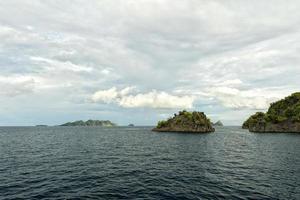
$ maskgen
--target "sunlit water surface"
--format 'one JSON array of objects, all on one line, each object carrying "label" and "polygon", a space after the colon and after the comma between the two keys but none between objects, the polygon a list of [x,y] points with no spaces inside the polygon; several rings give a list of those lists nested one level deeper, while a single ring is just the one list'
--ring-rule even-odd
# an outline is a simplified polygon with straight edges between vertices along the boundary
[{"label": "sunlit water surface", "polygon": [[150,127],[99,128],[95,127],[1,127],[0,132],[0,199],[144,199],[273,199],[300,199],[300,134],[257,134],[251,133],[238,127],[231,127],[217,128],[215,133],[205,134],[153,133]]}]

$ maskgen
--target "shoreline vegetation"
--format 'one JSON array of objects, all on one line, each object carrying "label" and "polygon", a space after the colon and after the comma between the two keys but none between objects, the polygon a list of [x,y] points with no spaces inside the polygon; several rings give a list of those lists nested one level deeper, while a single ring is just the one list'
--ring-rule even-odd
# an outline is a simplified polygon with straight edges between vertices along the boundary
[{"label": "shoreline vegetation", "polygon": [[109,127],[114,127],[118,125],[108,120],[86,120],[88,121],[78,120],[80,121],[68,122],[59,126],[92,126]]},{"label": "shoreline vegetation", "polygon": [[[271,104],[267,111],[268,112],[257,112],[249,117],[242,125],[242,129],[247,129],[251,132],[268,133],[300,133],[300,92],[296,92],[282,99]],[[202,133],[207,133],[215,131],[214,127],[220,127],[224,126],[220,120],[214,123],[202,112],[195,112],[197,111],[190,112],[183,110],[166,120],[159,121],[156,126],[152,131],[157,132],[179,132]],[[57,126],[86,126],[109,127],[114,127],[119,126],[109,120],[90,120],[92,119],[86,121],[80,120],[72,122],[68,122]],[[35,127],[48,127],[48,125],[40,124]],[[132,122],[127,127],[133,127],[135,126]]]},{"label": "shoreline vegetation", "polygon": [[242,128],[247,129],[251,132],[259,132],[264,133],[262,132],[279,133],[289,133],[293,132],[296,133],[300,133],[300,92],[296,92],[285,98],[276,102],[272,103],[266,113],[258,112],[251,116],[243,123]]},{"label": "shoreline vegetation", "polygon": [[206,115],[202,112],[189,112],[185,110],[178,112],[178,114],[174,114],[174,117],[172,117],[167,120],[159,121],[157,125],[152,131],[157,132],[179,132],[198,133],[207,133],[214,132],[215,130],[212,126],[210,119],[206,117]]}]

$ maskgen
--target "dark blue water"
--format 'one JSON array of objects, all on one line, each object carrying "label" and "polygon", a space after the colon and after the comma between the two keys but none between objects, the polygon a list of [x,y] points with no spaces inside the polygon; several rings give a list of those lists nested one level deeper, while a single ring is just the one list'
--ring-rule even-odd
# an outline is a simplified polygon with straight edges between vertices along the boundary
[{"label": "dark blue water", "polygon": [[300,199],[300,134],[256,134],[250,133],[237,127],[228,127],[216,129],[216,133],[204,134],[152,133],[149,127],[138,128],[48,127],[14,127],[8,128],[2,127],[0,131],[0,199],[156,199],[283,199]]}]

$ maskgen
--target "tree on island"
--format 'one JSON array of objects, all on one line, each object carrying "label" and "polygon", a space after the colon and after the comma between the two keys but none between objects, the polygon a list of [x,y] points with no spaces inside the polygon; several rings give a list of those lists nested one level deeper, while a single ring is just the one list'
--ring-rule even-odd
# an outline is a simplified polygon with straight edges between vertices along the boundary
[{"label": "tree on island", "polygon": [[63,126],[103,126],[108,127],[115,126],[117,125],[108,120],[86,120],[88,121],[78,120],[80,121],[68,122],[67,123],[60,125]]},{"label": "tree on island", "polygon": [[300,92],[297,92],[283,99],[276,102],[272,103],[266,113],[258,112],[248,118],[243,124],[242,128],[247,129],[252,132],[300,132]]},{"label": "tree on island", "polygon": [[201,133],[214,132],[214,128],[212,127],[211,122],[206,116],[203,112],[189,112],[185,110],[184,110],[177,113],[179,114],[174,114],[174,117],[170,118],[167,120],[159,121],[157,125],[153,130],[153,131],[162,132],[186,132]]}]

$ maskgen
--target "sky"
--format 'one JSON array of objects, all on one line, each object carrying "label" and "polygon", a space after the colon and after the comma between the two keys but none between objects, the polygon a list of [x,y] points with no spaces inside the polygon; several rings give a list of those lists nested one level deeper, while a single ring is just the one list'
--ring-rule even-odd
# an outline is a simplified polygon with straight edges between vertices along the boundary
[{"label": "sky", "polygon": [[300,90],[300,0],[294,0],[153,0],[10,0],[0,2],[0,126],[27,126],[39,124],[57,125],[69,121],[93,119],[110,120],[120,125],[155,125],[158,120],[164,119],[183,109],[202,111],[213,121],[221,120],[225,125],[239,125],[252,113],[266,110],[270,103]]}]

